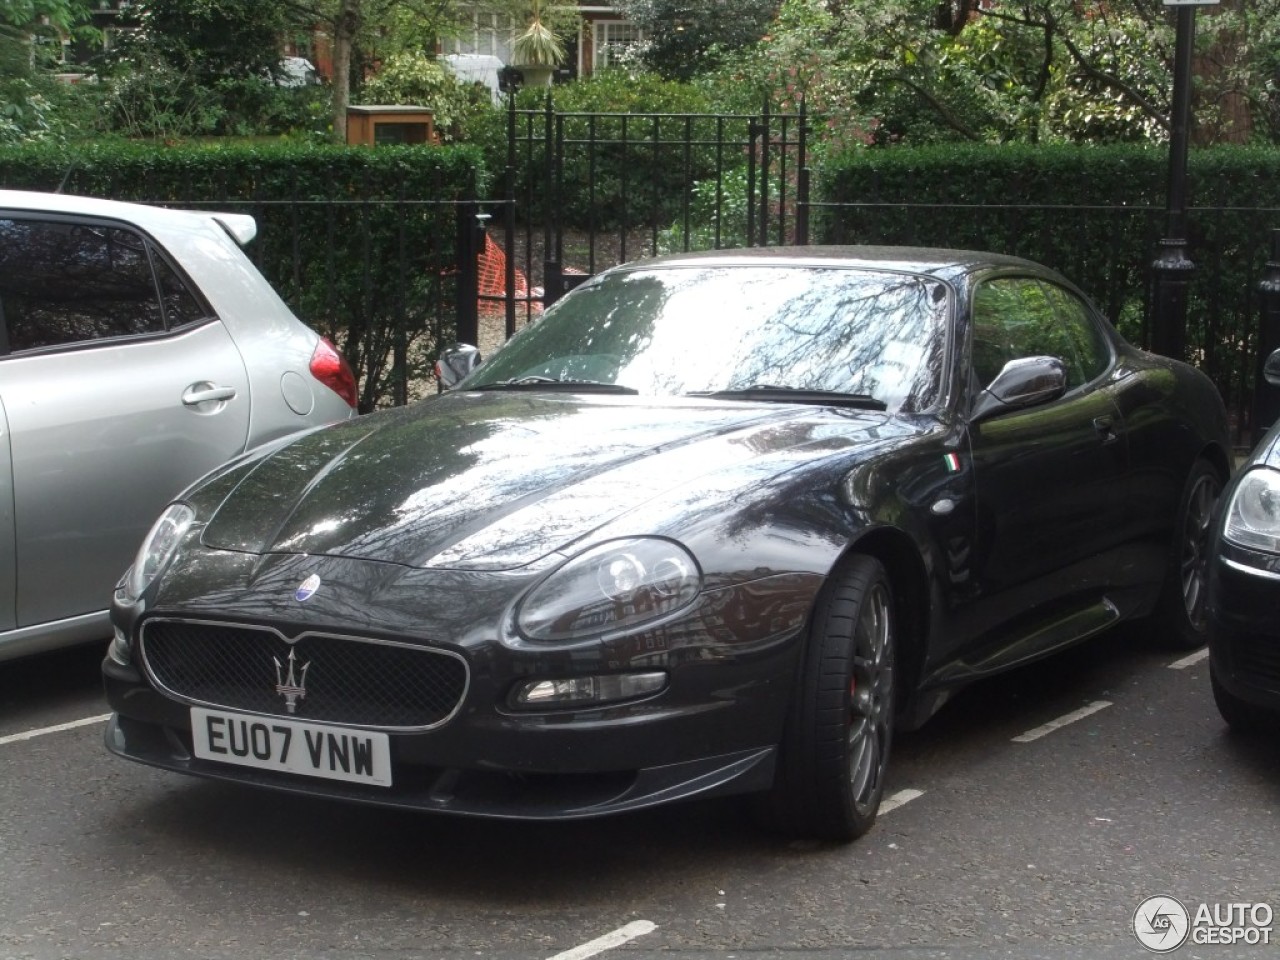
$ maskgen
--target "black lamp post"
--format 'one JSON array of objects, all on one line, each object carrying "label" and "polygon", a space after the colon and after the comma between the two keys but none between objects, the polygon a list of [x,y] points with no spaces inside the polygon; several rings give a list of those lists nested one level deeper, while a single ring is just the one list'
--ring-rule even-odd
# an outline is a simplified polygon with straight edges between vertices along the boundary
[{"label": "black lamp post", "polygon": [[1195,266],[1189,256],[1187,234],[1187,156],[1191,115],[1190,102],[1196,6],[1218,5],[1219,0],[1162,0],[1165,6],[1178,8],[1177,13],[1167,210],[1166,237],[1159,242],[1158,255],[1153,264],[1155,279],[1154,319],[1151,342],[1153,352],[1185,360],[1188,292]]}]

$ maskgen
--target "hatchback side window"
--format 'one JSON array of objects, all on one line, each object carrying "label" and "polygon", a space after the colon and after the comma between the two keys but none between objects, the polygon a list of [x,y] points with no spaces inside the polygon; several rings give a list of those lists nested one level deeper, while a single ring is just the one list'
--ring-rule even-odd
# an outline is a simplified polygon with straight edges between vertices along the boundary
[{"label": "hatchback side window", "polygon": [[161,295],[167,329],[171,329],[202,320],[212,315],[198,301],[177,273],[155,250],[151,247],[152,259]]},{"label": "hatchback side window", "polygon": [[[165,331],[165,312],[152,262],[155,253],[143,237],[127,229],[113,226],[55,221],[0,219],[0,303],[12,352]],[[165,291],[167,301],[172,291]]]}]

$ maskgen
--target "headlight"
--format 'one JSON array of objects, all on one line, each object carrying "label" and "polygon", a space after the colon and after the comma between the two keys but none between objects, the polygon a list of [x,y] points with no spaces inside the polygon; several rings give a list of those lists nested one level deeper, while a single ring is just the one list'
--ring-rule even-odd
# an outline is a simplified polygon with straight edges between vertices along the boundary
[{"label": "headlight", "polygon": [[1228,506],[1224,534],[1226,539],[1238,545],[1269,553],[1280,554],[1280,471],[1265,468],[1254,470],[1245,475],[1235,489]]},{"label": "headlight", "polygon": [[145,538],[132,566],[124,578],[123,591],[127,600],[137,600],[173,558],[179,543],[194,521],[195,513],[188,505],[178,503],[170,505],[155,523]]},{"label": "headlight", "polygon": [[540,641],[569,641],[586,639],[633,627],[666,616],[689,605],[701,590],[701,575],[693,556],[677,543],[665,539],[649,538],[612,541],[596,546],[564,564],[533,589],[517,607],[517,624],[524,637]]}]

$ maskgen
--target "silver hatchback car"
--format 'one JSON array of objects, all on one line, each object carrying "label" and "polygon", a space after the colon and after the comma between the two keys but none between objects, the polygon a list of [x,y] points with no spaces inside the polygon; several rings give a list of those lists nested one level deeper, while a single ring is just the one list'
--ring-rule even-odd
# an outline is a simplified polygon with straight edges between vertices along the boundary
[{"label": "silver hatchback car", "polygon": [[106,610],[116,582],[156,516],[175,494],[212,468],[252,447],[288,434],[354,416],[356,385],[349,365],[332,345],[297,319],[240,249],[257,231],[251,216],[189,212],[80,197],[0,190],[0,660],[110,636]]}]

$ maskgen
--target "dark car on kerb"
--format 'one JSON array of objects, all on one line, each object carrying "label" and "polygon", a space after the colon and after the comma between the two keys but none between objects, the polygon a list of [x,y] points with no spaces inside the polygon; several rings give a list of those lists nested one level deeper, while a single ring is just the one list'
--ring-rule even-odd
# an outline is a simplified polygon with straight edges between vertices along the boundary
[{"label": "dark car on kerb", "polygon": [[[1273,425],[1238,470],[1222,499],[1223,508],[1213,531],[1208,572],[1208,633],[1212,690],[1220,714],[1236,733],[1273,735],[1280,727],[1280,556],[1280,421]],[[1271,389],[1280,388],[1280,350],[1276,350],[1265,362],[1264,377]]]},{"label": "dark car on kerb", "polygon": [[1065,278],[1032,262],[991,254],[942,250],[816,247],[682,255],[614,268],[584,283],[479,366],[474,350],[450,349],[440,360],[449,393],[262,448],[226,465],[178,497],[157,523],[114,596],[115,637],[103,667],[113,715],[105,742],[118,755],[174,771],[366,803],[496,818],[586,818],[695,797],[755,793],[762,816],[789,834],[847,840],[866,832],[879,809],[894,730],[920,724],[964,683],[1033,661],[1127,619],[1151,616],[1175,646],[1203,642],[1203,553],[1215,500],[1229,471],[1226,414],[1216,389],[1192,367],[1131,348]]}]

